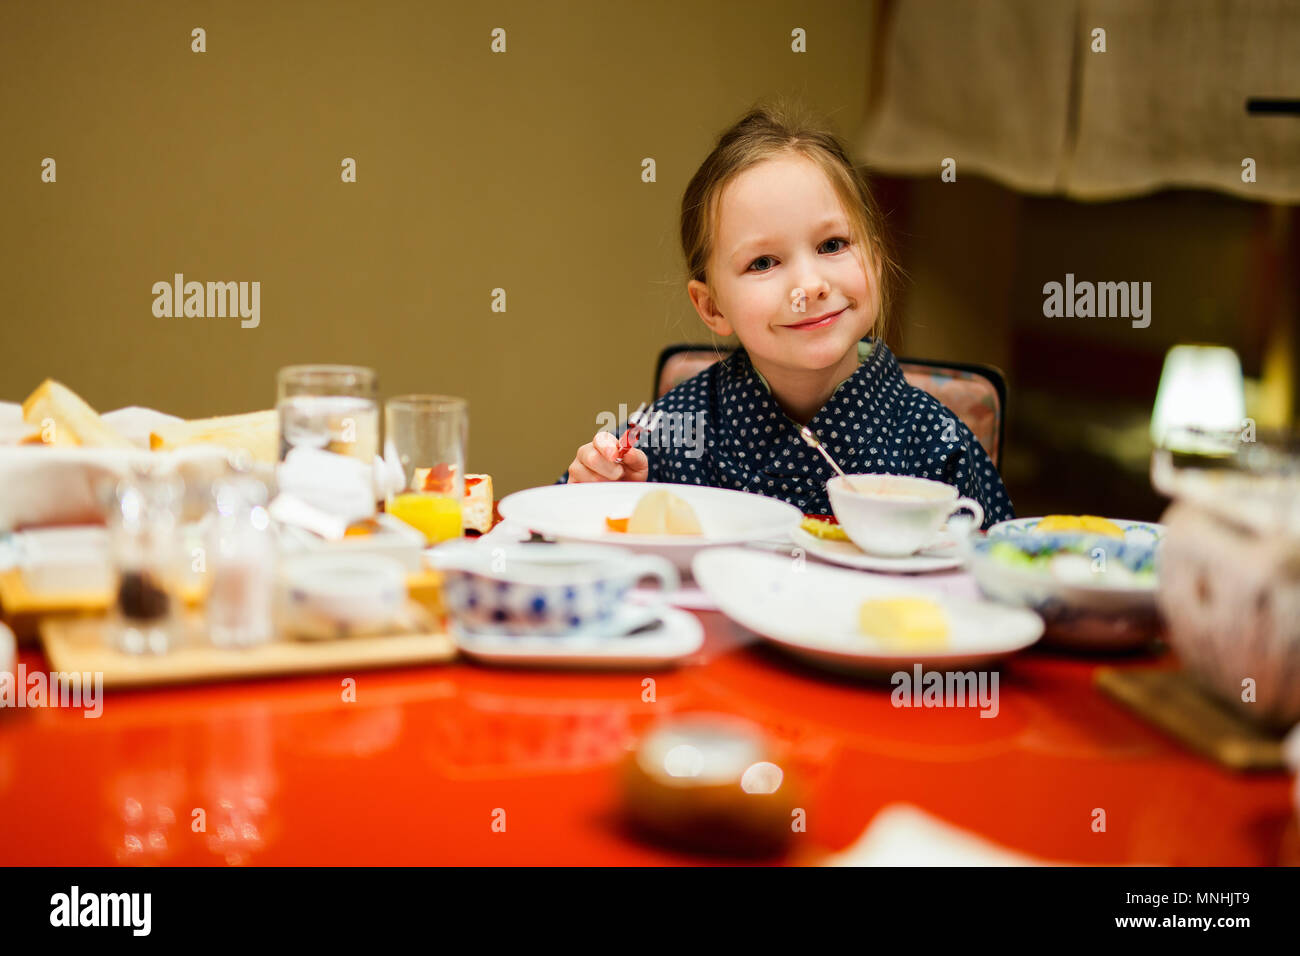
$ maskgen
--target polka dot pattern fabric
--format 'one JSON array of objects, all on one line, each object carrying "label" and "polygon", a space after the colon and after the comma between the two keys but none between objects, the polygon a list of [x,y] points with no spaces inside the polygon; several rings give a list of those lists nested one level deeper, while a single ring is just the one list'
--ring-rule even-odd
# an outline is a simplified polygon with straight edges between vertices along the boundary
[{"label": "polka dot pattern fabric", "polygon": [[[649,481],[716,486],[766,495],[787,501],[807,513],[831,514],[826,483],[835,473],[821,455],[801,439],[798,426],[777,404],[742,348],[669,391],[655,404],[670,422],[697,421],[703,428],[698,434],[685,424],[655,436],[642,435],[638,445],[649,458]],[[1015,517],[1012,505],[997,469],[970,430],[954,413],[929,394],[907,383],[893,353],[879,341],[851,377],[841,384],[808,425],[845,472],[908,475],[949,483],[984,506],[985,526]]]}]

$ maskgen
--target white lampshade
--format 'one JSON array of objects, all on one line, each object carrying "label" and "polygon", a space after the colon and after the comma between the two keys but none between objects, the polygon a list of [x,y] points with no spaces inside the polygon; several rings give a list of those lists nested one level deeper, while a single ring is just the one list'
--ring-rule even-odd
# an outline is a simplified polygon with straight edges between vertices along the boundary
[{"label": "white lampshade", "polygon": [[1172,432],[1185,427],[1227,432],[1242,430],[1245,414],[1244,384],[1240,360],[1233,349],[1219,346],[1177,345],[1170,349],[1165,359],[1151,422],[1151,437],[1157,447],[1165,446]]}]

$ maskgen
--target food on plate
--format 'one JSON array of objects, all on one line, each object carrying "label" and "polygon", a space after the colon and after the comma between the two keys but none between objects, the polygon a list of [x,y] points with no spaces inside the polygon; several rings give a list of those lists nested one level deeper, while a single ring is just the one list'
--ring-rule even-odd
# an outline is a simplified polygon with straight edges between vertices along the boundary
[{"label": "food on plate", "polygon": [[945,646],[950,632],[946,613],[940,605],[926,598],[909,597],[870,599],[859,606],[859,630],[865,635],[900,648]]},{"label": "food on plate", "polygon": [[167,450],[197,444],[214,444],[234,449],[244,449],[257,461],[272,465],[277,461],[279,421],[274,409],[248,413],[200,419],[159,426],[150,432],[150,447],[154,450]]},{"label": "food on plate", "polygon": [[[461,506],[462,528],[484,534],[491,530],[494,522],[493,511],[494,497],[491,475],[467,473],[465,477],[464,497]],[[442,464],[431,468],[416,468],[413,477],[413,486],[423,492],[436,493],[447,493],[453,486],[451,465]]]},{"label": "food on plate", "polygon": [[[82,398],[66,386],[48,378],[23,403],[23,419],[37,430],[21,440],[21,444],[107,448],[134,448],[133,444],[114,429]],[[213,444],[247,450],[256,461],[275,464],[278,448],[278,419],[275,410],[180,422],[159,426],[150,433],[150,447],[154,450],[167,450],[195,444]]]},{"label": "food on plate", "polygon": [[344,537],[364,537],[380,533],[383,529],[382,525],[374,518],[366,518],[354,522],[347,527],[344,532]]},{"label": "food on plate", "polygon": [[52,445],[119,448],[131,448],[131,443],[105,422],[94,409],[72,390],[52,379],[46,379],[23,403],[22,408],[24,421],[40,430],[38,443]]},{"label": "food on plate", "polygon": [[837,541],[848,541],[849,537],[834,517],[819,515],[806,515],[803,519],[800,526],[806,532],[821,539]]},{"label": "food on plate", "polygon": [[1044,574],[1059,582],[1067,584],[1130,587],[1155,587],[1157,578],[1154,560],[1144,560],[1135,568],[1130,568],[1116,555],[1109,555],[1097,540],[1057,544],[1045,542],[1041,547],[1025,547],[1026,539],[1022,538],[1015,541],[997,541],[988,548],[988,556],[1006,567]]},{"label": "food on plate", "polygon": [[658,489],[644,494],[635,507],[631,516],[624,518],[606,517],[605,522],[608,530],[633,534],[656,535],[699,535],[703,533],[699,520],[690,504],[672,492],[662,489]]},{"label": "food on plate", "polygon": [[1041,519],[1034,527],[1035,532],[1079,532],[1104,535],[1119,538],[1124,538],[1124,531],[1116,524],[1108,519],[1090,515],[1075,516],[1071,515],[1048,515]]},{"label": "food on plate", "polygon": [[493,525],[493,488],[491,476],[486,474],[467,474],[465,480],[465,495],[462,505],[463,528],[483,533],[490,531]]}]

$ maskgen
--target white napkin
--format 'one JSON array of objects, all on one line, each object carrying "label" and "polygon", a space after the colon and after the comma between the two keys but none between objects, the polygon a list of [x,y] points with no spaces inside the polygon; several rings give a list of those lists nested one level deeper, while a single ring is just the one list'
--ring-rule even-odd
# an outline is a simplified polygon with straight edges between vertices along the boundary
[{"label": "white napkin", "polygon": [[138,448],[150,449],[150,433],[163,425],[182,423],[185,419],[144,407],[132,406],[104,413],[101,419]]},{"label": "white napkin", "polygon": [[270,505],[270,515],[279,522],[305,528],[330,539],[341,538],[348,525],[375,514],[375,468],[354,458],[317,448],[294,447],[277,469],[278,496]]},{"label": "white napkin", "polygon": [[195,446],[164,452],[147,452],[141,449],[20,446],[0,446],[0,534],[17,528],[57,524],[95,524],[104,521],[102,489],[106,484],[126,476],[134,462],[147,463],[161,474],[177,474],[188,483],[208,481],[226,469],[227,449],[215,446]]},{"label": "white napkin", "polygon": [[1046,861],[1016,853],[975,834],[941,820],[910,804],[896,802],[881,809],[855,843],[840,853],[829,856],[821,863],[828,866],[1022,866],[1051,865]]}]

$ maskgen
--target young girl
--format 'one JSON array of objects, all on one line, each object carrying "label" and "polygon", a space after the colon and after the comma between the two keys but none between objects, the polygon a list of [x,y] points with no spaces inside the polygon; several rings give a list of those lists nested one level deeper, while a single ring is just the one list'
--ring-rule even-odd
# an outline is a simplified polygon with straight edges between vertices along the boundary
[{"label": "young girl", "polygon": [[888,282],[897,270],[884,249],[881,218],[874,201],[837,138],[779,107],[755,108],[724,134],[685,189],[681,214],[681,236],[689,277],[687,291],[701,319],[718,336],[737,335],[739,350],[668,392],[654,406],[676,422],[687,416],[703,425],[704,442],[648,440],[645,434],[618,464],[616,435],[602,431],[580,448],[562,481],[651,481],[704,484],[779,497],[808,513],[830,514],[826,482],[834,473],[821,455],[800,438],[800,425],[807,425],[846,472],[914,475],[949,483],[984,506],[986,526],[1015,516],[1002,481],[983,447],[957,416],[929,394],[908,384],[884,340]]}]

